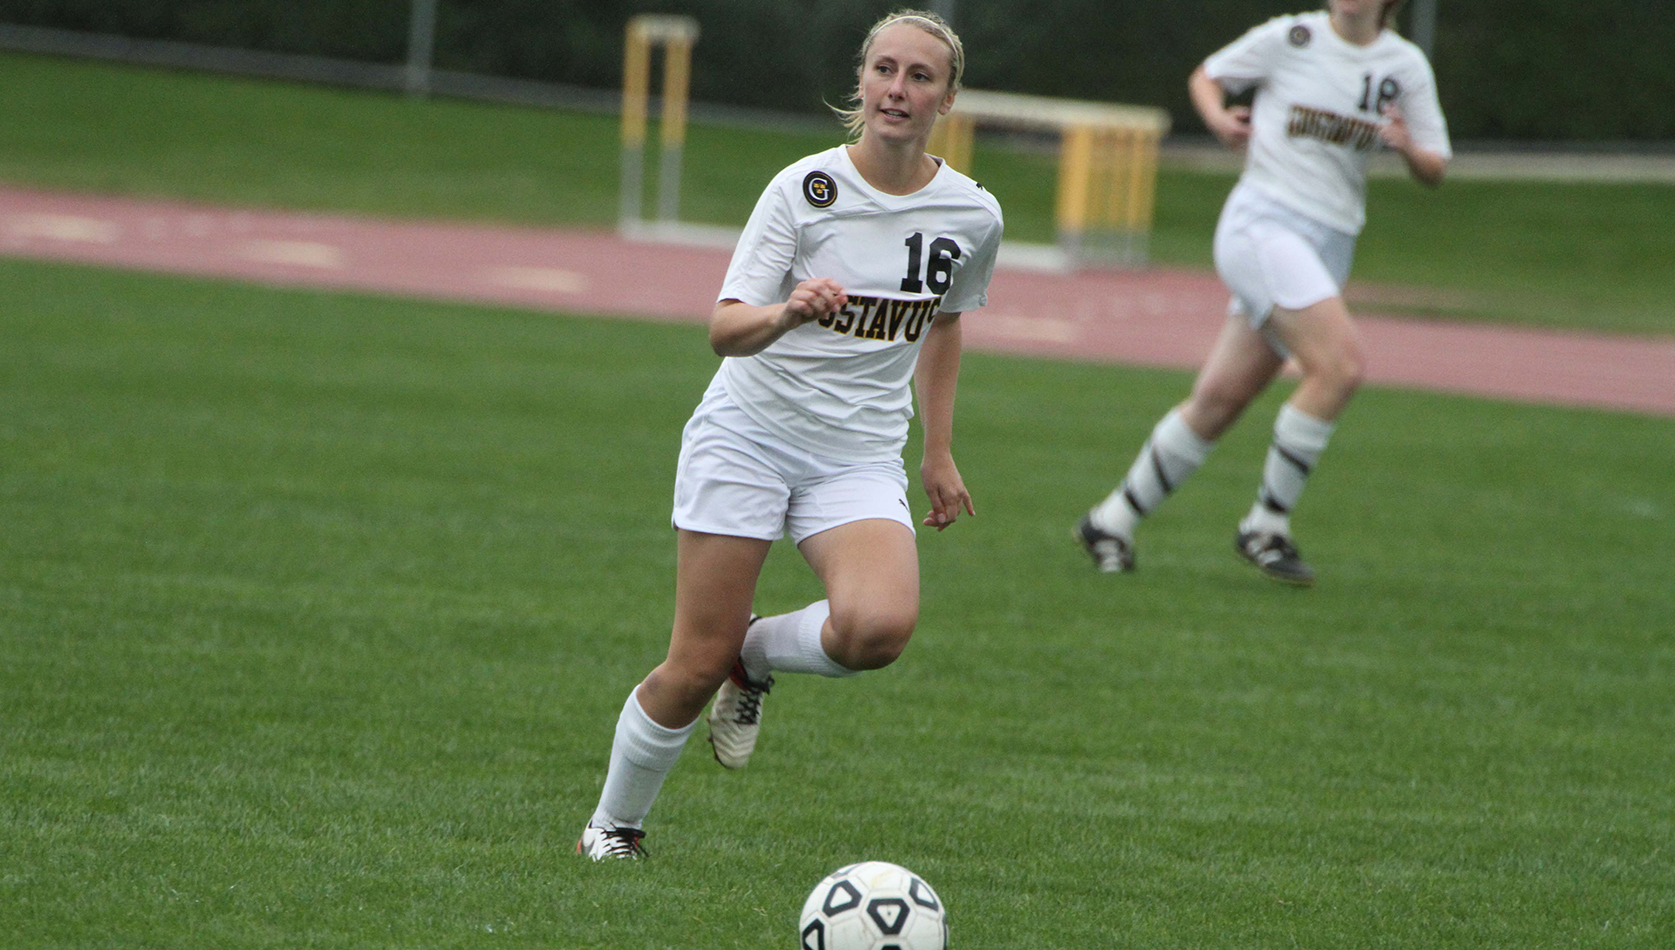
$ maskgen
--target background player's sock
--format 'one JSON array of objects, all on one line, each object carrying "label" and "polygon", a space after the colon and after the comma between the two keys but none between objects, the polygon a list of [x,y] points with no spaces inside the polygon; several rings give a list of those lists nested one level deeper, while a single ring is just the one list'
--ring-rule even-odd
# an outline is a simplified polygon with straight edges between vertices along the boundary
[{"label": "background player's sock", "polygon": [[1185,422],[1179,410],[1175,408],[1162,418],[1139,453],[1121,485],[1089,513],[1094,525],[1104,531],[1131,540],[1138,521],[1147,515],[1203,464],[1215,443],[1200,438]]},{"label": "background player's sock", "polygon": [[1310,473],[1327,445],[1335,425],[1304,413],[1287,403],[1276,416],[1273,441],[1268,452],[1257,500],[1240,526],[1241,531],[1290,535],[1289,516],[1303,491]]}]

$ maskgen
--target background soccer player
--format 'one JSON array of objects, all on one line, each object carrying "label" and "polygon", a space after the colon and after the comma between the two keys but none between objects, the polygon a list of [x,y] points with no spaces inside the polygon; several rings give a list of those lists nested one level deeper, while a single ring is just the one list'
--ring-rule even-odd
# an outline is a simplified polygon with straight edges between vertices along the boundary
[{"label": "background soccer player", "polygon": [[[1399,152],[1414,178],[1434,187],[1444,176],[1451,149],[1430,66],[1419,49],[1389,28],[1401,0],[1331,0],[1325,11],[1278,17],[1253,29],[1206,60],[1189,78],[1190,96],[1208,128],[1228,147],[1247,150],[1244,171],[1222,210],[1214,240],[1215,267],[1232,294],[1228,318],[1188,397],[1158,423],[1121,484],[1080,522],[1075,535],[1102,571],[1133,570],[1135,526],[1204,462],[1215,442],[1278,374],[1289,354],[1301,368],[1302,380],[1278,414],[1256,501],[1236,530],[1235,550],[1273,579],[1311,585],[1315,576],[1292,541],[1289,517],[1364,371],[1362,345],[1341,294],[1364,220],[1366,171],[1371,154],[1382,146]],[[1227,95],[1255,88],[1253,107],[1227,106]]]}]

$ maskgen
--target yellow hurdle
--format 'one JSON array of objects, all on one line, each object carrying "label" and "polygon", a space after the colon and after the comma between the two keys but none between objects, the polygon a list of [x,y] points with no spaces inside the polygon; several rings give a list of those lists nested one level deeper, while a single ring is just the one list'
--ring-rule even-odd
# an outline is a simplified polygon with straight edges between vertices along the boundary
[{"label": "yellow hurdle", "polygon": [[937,120],[929,149],[960,171],[971,172],[976,127],[980,124],[1056,133],[1059,140],[1055,218],[1058,248],[1072,266],[1140,266],[1146,262],[1155,201],[1158,147],[1170,124],[1167,112],[1156,108],[969,90],[959,92],[953,111]]},{"label": "yellow hurdle", "polygon": [[658,219],[673,222],[678,216],[681,160],[685,137],[690,80],[691,51],[700,33],[697,21],[689,16],[645,14],[632,17],[627,24],[625,41],[622,119],[622,189],[618,220],[625,229],[641,219],[644,154],[648,113],[652,48],[660,43],[664,48],[661,124],[660,173],[658,187]]}]

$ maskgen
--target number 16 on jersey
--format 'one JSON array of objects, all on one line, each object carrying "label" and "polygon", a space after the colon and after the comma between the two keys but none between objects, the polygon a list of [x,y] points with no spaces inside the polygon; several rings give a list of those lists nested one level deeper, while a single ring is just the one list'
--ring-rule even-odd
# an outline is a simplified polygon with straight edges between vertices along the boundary
[{"label": "number 16 on jersey", "polygon": [[945,294],[951,286],[953,263],[961,254],[958,244],[952,239],[945,237],[936,238],[930,242],[930,259],[921,277],[921,267],[924,255],[924,236],[922,232],[916,232],[905,240],[908,256],[906,275],[901,282],[900,290],[910,293],[922,293],[927,286],[932,293],[939,295]]}]

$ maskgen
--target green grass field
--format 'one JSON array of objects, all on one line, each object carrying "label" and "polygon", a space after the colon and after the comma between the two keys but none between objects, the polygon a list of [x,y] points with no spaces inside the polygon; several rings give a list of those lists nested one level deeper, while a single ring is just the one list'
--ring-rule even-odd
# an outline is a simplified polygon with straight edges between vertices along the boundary
[{"label": "green grass field", "polygon": [[[239,204],[556,225],[608,226],[617,215],[618,133],[615,118],[453,101],[413,101],[389,95],[0,54],[0,181]],[[1377,180],[1370,187],[1369,223],[1356,264],[1366,306],[1425,315],[1668,335],[1675,334],[1675,228],[1675,186],[1451,182],[1435,194],[1409,182]],[[766,181],[788,162],[838,142],[835,122],[829,135],[694,125],[686,148],[682,216],[691,220],[740,226]],[[1214,220],[1233,178],[1165,168],[1160,178],[1153,252],[1159,263],[1208,269]],[[1004,203],[1011,239],[1051,241],[1054,162],[1041,154],[979,147],[974,172]],[[1428,288],[1429,295],[1379,294],[1378,283]]]},{"label": "green grass field", "polygon": [[[1231,556],[1231,526],[1250,501],[1266,433],[1256,420],[1234,431],[1192,485],[1145,527],[1137,575],[1098,576],[1068,539],[1070,524],[1113,483],[1154,418],[1186,389],[1185,375],[969,354],[961,385],[958,456],[981,515],[922,541],[924,620],[899,665],[847,681],[785,677],[770,699],[762,745],[748,771],[726,774],[693,742],[652,817],[649,862],[592,866],[569,850],[597,797],[621,700],[666,647],[674,544],[666,522],[678,431],[716,364],[699,328],[302,292],[0,260],[0,814],[0,914],[12,948],[790,948],[805,891],[835,866],[865,858],[891,859],[925,874],[949,904],[956,947],[1011,948],[1659,947],[1674,933],[1675,635],[1671,635],[1675,430],[1667,420],[1370,389],[1359,398],[1296,523],[1323,582],[1308,593],[1272,586]],[[769,564],[757,606],[780,612],[819,596],[809,571],[783,547]]]},{"label": "green grass field", "polygon": [[[770,699],[761,749],[747,772],[724,773],[694,740],[652,817],[649,862],[595,867],[570,853],[602,782],[616,711],[667,645],[675,548],[667,520],[678,432],[716,365],[699,328],[214,283],[0,259],[0,926],[16,948],[790,948],[805,891],[834,867],[867,857],[897,861],[925,874],[948,903],[957,948],[1653,948],[1674,935],[1675,611],[1674,427],[1669,420],[1372,389],[1359,396],[1296,521],[1323,583],[1307,593],[1272,586],[1232,557],[1232,524],[1250,503],[1277,391],[1142,533],[1140,573],[1097,576],[1067,536],[1078,514],[1110,488],[1155,419],[1187,389],[1187,375],[968,354],[961,384],[957,455],[982,515],[922,541],[924,620],[901,664],[847,681],[786,677]],[[614,119],[0,55],[0,181],[114,193],[400,216],[603,227],[615,217]],[[1440,193],[1379,181],[1358,265],[1363,278],[1435,289],[1444,316],[1669,334],[1675,188],[1451,183]],[[831,138],[697,126],[688,147],[686,217],[736,225],[773,171]],[[1165,171],[1154,247],[1161,261],[1202,267],[1227,178]],[[978,175],[1004,200],[1013,237],[1047,239],[1051,183],[1040,155],[980,150]],[[782,544],[764,576],[757,606],[777,613],[820,596],[809,570]]]}]

